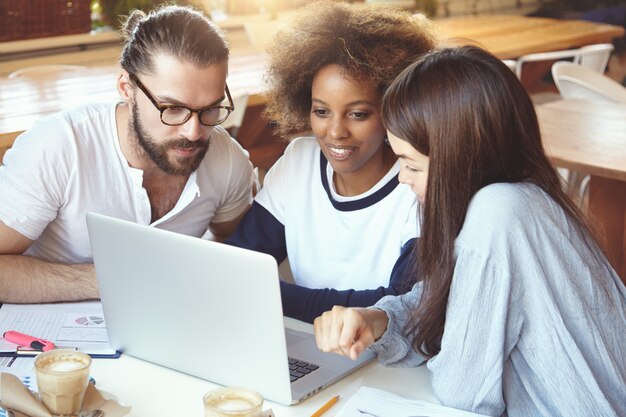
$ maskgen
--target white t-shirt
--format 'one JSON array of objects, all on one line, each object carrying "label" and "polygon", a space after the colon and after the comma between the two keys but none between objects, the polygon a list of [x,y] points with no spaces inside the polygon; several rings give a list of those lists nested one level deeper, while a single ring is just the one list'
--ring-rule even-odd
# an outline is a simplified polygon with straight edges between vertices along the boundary
[{"label": "white t-shirt", "polygon": [[415,196],[409,187],[398,184],[399,161],[374,187],[361,195],[349,197],[340,196],[334,189],[332,167],[321,155],[321,151],[316,139],[312,137],[303,137],[292,141],[283,155],[266,175],[263,187],[255,199],[284,227],[285,238],[290,264],[296,284],[309,288],[325,288],[362,290],[388,286],[391,272],[400,255],[402,247],[410,240],[419,236],[419,227],[417,223],[417,204]]},{"label": "white t-shirt", "polygon": [[251,202],[252,166],[245,151],[219,126],[215,127],[207,154],[199,167],[189,178],[175,207],[163,217],[151,224],[151,210],[149,198],[142,184],[143,171],[130,167],[121,151],[115,120],[116,103],[103,103],[79,106],[47,117],[38,122],[27,132],[19,136],[12,148],[4,155],[4,166],[0,166],[0,220],[28,238],[35,241],[25,253],[48,261],[67,263],[92,262],[92,255],[84,216],[90,211],[201,238],[210,223],[228,222],[239,216]]}]

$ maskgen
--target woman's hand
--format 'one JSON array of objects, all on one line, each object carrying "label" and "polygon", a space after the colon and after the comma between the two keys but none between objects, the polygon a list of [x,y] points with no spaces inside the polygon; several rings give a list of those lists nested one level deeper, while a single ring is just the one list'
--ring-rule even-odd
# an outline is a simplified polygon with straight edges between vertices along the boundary
[{"label": "woman's hand", "polygon": [[336,306],[331,310],[326,312],[314,320],[315,335],[318,348],[325,352],[333,352],[356,360],[360,354],[386,331],[388,318],[384,311],[372,308],[349,308]]}]

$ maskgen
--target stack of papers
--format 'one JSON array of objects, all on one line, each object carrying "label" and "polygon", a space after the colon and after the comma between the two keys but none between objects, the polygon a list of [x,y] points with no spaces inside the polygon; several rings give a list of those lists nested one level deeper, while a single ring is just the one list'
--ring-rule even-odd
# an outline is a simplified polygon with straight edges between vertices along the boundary
[{"label": "stack of papers", "polygon": [[336,417],[486,417],[483,415],[473,413],[418,400],[411,400],[386,391],[369,387],[361,387],[345,404]]}]

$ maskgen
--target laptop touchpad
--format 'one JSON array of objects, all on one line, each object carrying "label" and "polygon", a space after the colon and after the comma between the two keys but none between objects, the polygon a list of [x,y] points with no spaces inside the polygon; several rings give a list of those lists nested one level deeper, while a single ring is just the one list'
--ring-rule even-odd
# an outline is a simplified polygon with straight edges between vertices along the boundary
[{"label": "laptop touchpad", "polygon": [[305,341],[309,341],[306,343],[310,343],[310,339],[315,337],[312,335],[307,333],[286,328],[285,330],[286,338],[286,343],[288,347],[295,346]]}]

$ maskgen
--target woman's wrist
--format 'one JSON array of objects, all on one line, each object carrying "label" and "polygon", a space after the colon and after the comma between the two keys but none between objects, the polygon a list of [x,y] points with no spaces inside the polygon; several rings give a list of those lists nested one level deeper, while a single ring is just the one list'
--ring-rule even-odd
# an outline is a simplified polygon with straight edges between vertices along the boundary
[{"label": "woman's wrist", "polygon": [[388,322],[388,317],[385,311],[377,308],[367,308],[368,321],[370,322],[373,334],[374,340],[378,341],[387,330]]}]

